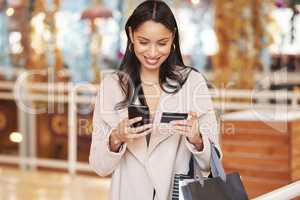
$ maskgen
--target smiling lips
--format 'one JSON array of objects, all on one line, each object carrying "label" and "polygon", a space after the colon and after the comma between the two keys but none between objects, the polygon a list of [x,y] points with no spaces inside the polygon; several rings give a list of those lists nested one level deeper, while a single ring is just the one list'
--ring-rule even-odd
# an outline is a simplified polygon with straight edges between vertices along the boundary
[{"label": "smiling lips", "polygon": [[154,58],[156,59],[144,57],[147,64],[151,65],[155,65],[159,62],[160,58]]}]

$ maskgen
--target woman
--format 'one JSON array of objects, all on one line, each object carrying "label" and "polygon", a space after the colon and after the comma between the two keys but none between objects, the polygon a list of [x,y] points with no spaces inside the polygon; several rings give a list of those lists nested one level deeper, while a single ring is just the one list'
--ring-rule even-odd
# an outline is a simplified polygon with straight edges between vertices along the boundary
[{"label": "woman", "polygon": [[[196,159],[203,175],[208,175],[210,170],[210,140],[219,147],[217,125],[210,96],[204,79],[201,74],[191,68],[184,65],[180,50],[178,28],[173,14],[168,6],[163,1],[145,1],[137,7],[129,18],[125,26],[128,40],[126,52],[118,72],[111,75],[107,75],[101,83],[95,106],[93,124],[93,133],[90,154],[90,166],[101,176],[106,176],[112,174],[112,179],[110,195],[110,200],[165,200],[171,198],[173,181],[175,174],[187,174],[189,170],[189,162],[192,156]],[[150,111],[151,123],[135,128],[131,125],[143,119],[139,118],[129,119],[127,108],[129,104],[140,104],[147,105]],[[169,123],[159,123],[163,112],[189,113],[188,119],[173,121]]]}]

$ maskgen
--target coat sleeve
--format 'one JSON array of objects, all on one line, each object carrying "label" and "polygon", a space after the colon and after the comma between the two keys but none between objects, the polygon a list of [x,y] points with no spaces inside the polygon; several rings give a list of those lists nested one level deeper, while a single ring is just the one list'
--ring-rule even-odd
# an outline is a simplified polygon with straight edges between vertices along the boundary
[{"label": "coat sleeve", "polygon": [[111,91],[117,88],[113,88],[117,82],[110,77],[107,77],[101,82],[99,90],[96,98],[93,116],[93,127],[91,147],[90,148],[89,163],[91,167],[98,175],[102,176],[106,176],[110,174],[115,170],[119,163],[122,157],[126,150],[126,144],[123,145],[117,153],[110,151],[109,144],[109,137],[111,133],[113,126],[117,125],[115,121],[118,117],[116,112],[114,109],[114,99]]},{"label": "coat sleeve", "polygon": [[198,120],[199,124],[199,130],[202,135],[203,144],[204,146],[202,151],[197,151],[193,144],[191,144],[185,137],[185,143],[187,147],[195,157],[199,165],[200,169],[204,171],[209,172],[210,169],[211,151],[210,141],[213,142],[218,149],[221,155],[222,155],[219,143],[219,129],[215,114],[211,97],[210,93],[207,87],[207,83],[200,73],[195,74],[197,75],[193,74],[192,81],[191,86],[192,84],[192,92],[191,96],[192,100],[192,106],[195,110],[200,116]]}]

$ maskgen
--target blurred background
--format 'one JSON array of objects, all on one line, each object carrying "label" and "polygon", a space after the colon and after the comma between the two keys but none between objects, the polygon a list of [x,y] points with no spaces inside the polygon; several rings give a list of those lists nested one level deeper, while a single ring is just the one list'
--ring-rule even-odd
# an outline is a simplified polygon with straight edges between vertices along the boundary
[{"label": "blurred background", "polygon": [[[89,145],[91,141],[93,105],[98,86],[104,76],[118,69],[126,47],[126,37],[124,25],[129,15],[142,0],[0,0],[0,200],[31,199],[106,199],[111,177],[101,178],[97,177],[88,166]],[[203,73],[209,83],[220,126],[220,139],[224,155],[223,162],[226,172],[239,171],[250,198],[254,198],[294,182],[298,184],[298,189],[291,190],[294,197],[299,196],[300,158],[300,0],[164,0],[172,8],[179,26],[182,51],[186,65],[194,66]],[[287,199],[283,190],[279,190],[275,199]]]}]

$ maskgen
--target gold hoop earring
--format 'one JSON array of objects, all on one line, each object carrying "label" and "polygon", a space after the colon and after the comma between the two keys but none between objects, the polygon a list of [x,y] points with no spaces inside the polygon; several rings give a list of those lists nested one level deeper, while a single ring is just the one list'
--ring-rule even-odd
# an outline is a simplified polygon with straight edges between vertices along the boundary
[{"label": "gold hoop earring", "polygon": [[128,48],[131,53],[133,52],[132,47],[132,43],[129,43]]},{"label": "gold hoop earring", "polygon": [[176,47],[176,46],[173,42],[172,49],[173,47],[173,51],[175,51]]}]

